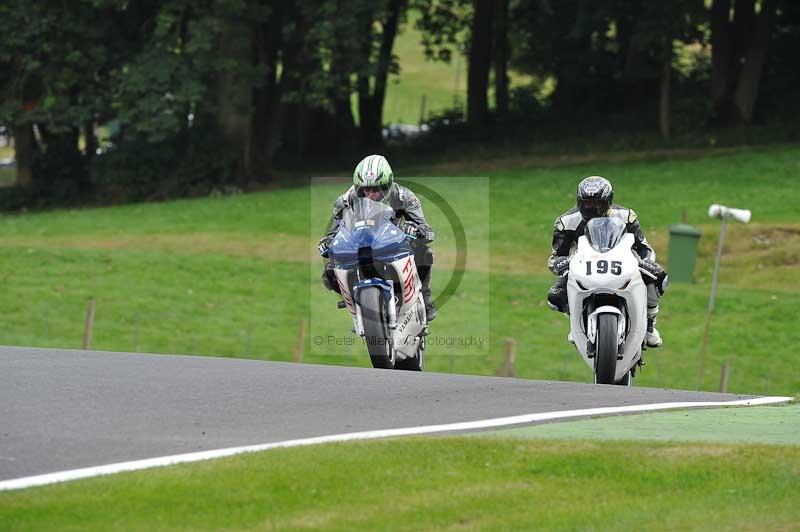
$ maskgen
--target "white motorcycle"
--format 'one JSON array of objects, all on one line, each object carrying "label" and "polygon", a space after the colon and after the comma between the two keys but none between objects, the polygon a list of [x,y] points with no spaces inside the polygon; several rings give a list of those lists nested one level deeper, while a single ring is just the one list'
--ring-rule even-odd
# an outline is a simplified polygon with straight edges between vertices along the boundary
[{"label": "white motorcycle", "polygon": [[410,243],[412,238],[391,222],[394,212],[388,205],[359,197],[351,210],[345,211],[340,228],[329,249],[334,265],[334,271],[343,299],[339,306],[348,309],[353,321],[353,330],[365,341],[373,367],[422,371],[424,363],[425,339],[427,332],[427,317],[421,290],[421,284]]},{"label": "white motorcycle", "polygon": [[642,355],[647,325],[647,302],[646,287],[639,269],[639,260],[633,249],[634,235],[627,232],[625,224],[621,220],[611,217],[592,218],[587,224],[585,234],[578,239],[577,248],[570,261],[567,286],[571,335],[577,349],[594,374],[596,383],[630,386],[638,366],[643,364]]}]

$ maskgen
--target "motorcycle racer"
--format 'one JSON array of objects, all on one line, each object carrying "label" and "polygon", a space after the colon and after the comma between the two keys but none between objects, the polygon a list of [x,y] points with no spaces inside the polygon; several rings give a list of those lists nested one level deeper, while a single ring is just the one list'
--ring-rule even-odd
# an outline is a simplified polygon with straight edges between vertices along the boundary
[{"label": "motorcycle racer", "polygon": [[[429,245],[435,239],[435,233],[425,219],[420,201],[416,195],[408,188],[395,183],[392,170],[386,158],[381,155],[369,155],[360,161],[354,170],[352,186],[335,200],[330,228],[319,242],[318,248],[321,256],[327,258],[329,247],[339,229],[343,214],[347,209],[351,209],[356,197],[365,197],[375,201],[383,202],[394,210],[396,216],[391,222],[400,226],[408,234],[414,237],[411,242],[418,273],[420,278],[428,323],[436,317],[436,311],[431,296],[430,281],[434,255]],[[322,276],[323,284],[327,289],[340,292],[333,270],[333,263],[327,259]],[[401,225],[400,220],[406,221]]]},{"label": "motorcycle racer", "polygon": [[548,292],[547,301],[551,309],[564,313],[568,313],[566,273],[569,269],[570,258],[576,247],[578,238],[583,235],[586,223],[593,218],[604,216],[615,217],[623,221],[628,232],[634,235],[634,251],[638,254],[642,276],[647,286],[647,315],[648,321],[645,341],[648,347],[658,347],[663,344],[661,336],[655,325],[661,299],[668,286],[668,274],[655,260],[656,254],[646,239],[636,214],[632,209],[613,203],[613,189],[609,180],[600,176],[589,176],[580,181],[577,188],[576,206],[556,218],[554,224],[551,255],[548,260],[548,267],[553,274],[559,276]]}]

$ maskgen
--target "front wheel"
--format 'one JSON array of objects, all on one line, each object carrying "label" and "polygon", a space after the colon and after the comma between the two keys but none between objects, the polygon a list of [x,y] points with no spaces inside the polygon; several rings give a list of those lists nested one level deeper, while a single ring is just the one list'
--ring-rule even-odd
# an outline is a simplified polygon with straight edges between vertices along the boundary
[{"label": "front wheel", "polygon": [[615,384],[615,379],[616,367],[618,348],[617,337],[617,315],[608,313],[597,315],[597,330],[595,364],[595,382],[599,384]]},{"label": "front wheel", "polygon": [[360,290],[359,299],[365,335],[365,339],[372,364],[374,368],[395,369],[395,353],[390,341],[390,337],[386,312],[386,302],[381,288],[371,287]]}]

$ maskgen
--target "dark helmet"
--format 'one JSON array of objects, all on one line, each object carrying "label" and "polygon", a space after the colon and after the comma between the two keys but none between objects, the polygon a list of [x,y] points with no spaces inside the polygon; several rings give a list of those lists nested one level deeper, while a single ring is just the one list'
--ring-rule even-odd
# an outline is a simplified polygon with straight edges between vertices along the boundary
[{"label": "dark helmet", "polygon": [[613,189],[609,180],[600,176],[591,176],[583,179],[579,184],[577,188],[577,206],[581,213],[584,220],[588,221],[593,218],[607,215],[613,201]]}]

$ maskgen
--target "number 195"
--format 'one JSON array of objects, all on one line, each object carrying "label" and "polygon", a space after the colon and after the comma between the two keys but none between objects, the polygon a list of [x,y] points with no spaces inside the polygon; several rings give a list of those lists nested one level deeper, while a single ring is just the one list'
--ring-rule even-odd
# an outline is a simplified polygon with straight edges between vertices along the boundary
[{"label": "number 195", "polygon": [[[621,275],[622,271],[622,261],[611,261],[609,266],[609,261],[605,260],[597,260],[595,267],[595,273],[602,274],[610,273],[614,275]],[[592,275],[593,264],[592,261],[586,261],[586,275]]]}]

